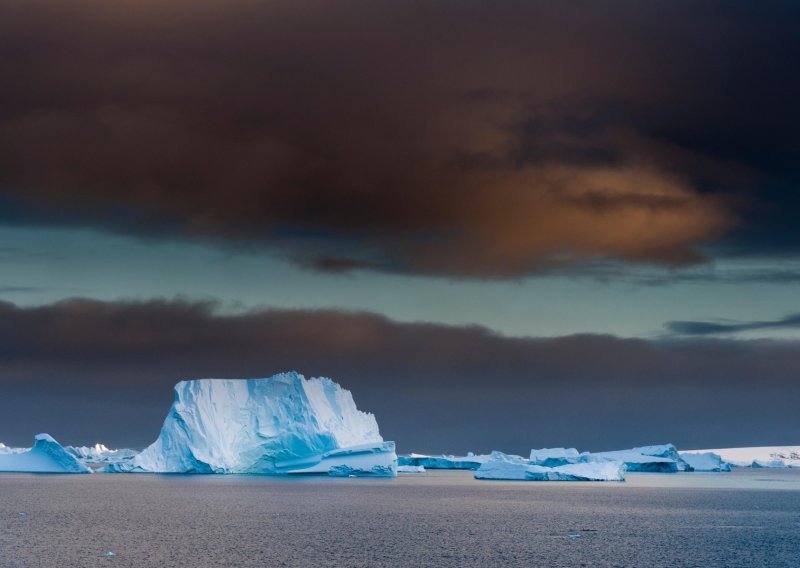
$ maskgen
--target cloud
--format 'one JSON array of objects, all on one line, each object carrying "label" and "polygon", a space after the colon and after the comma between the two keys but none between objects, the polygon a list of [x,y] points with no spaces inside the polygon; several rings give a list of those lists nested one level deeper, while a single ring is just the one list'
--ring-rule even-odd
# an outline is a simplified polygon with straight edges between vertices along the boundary
[{"label": "cloud", "polygon": [[732,334],[750,331],[777,329],[795,329],[800,328],[800,314],[791,314],[776,320],[767,320],[740,322],[725,321],[721,322],[705,321],[672,321],[665,324],[666,328],[671,332],[678,335],[709,335]]},{"label": "cloud", "polygon": [[673,2],[665,7],[633,2],[563,3],[539,2],[436,2],[423,8],[407,3],[200,1],[113,3],[36,0],[2,7],[0,46],[8,56],[0,60],[0,185],[6,222],[80,223],[148,235],[175,233],[222,242],[256,244],[323,270],[369,269],[463,277],[509,278],[584,262],[609,259],[676,266],[703,261],[702,245],[729,236],[736,249],[800,242],[786,209],[799,162],[794,137],[800,125],[795,106],[800,89],[796,73],[796,5],[778,2],[753,11],[714,3]]},{"label": "cloud", "polygon": [[669,441],[687,448],[789,443],[800,424],[796,410],[800,404],[800,343],[695,339],[650,341],[590,335],[549,338],[514,338],[501,336],[479,327],[453,327],[423,323],[398,323],[373,314],[330,311],[262,311],[224,315],[215,304],[179,301],[103,302],[76,299],[46,306],[25,308],[0,302],[0,438],[6,443],[26,443],[34,432],[47,431],[65,442],[143,446],[154,439],[170,403],[172,385],[180,379],[196,377],[257,377],[293,369],[310,376],[330,376],[352,391],[360,408],[375,412],[385,438],[397,440],[401,451],[487,451],[493,448],[521,452],[536,446],[572,445],[593,450]]}]

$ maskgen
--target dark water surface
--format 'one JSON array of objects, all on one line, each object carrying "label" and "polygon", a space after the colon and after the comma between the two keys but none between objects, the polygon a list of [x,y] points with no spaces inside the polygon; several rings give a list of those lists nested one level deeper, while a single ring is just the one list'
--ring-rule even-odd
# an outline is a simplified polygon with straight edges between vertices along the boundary
[{"label": "dark water surface", "polygon": [[739,470],[729,474],[630,474],[626,483],[493,482],[472,480],[471,472],[444,472],[403,476],[395,480],[304,478],[283,479],[241,476],[75,475],[71,476],[0,474],[0,567],[101,567],[465,566],[800,566],[800,471]]}]

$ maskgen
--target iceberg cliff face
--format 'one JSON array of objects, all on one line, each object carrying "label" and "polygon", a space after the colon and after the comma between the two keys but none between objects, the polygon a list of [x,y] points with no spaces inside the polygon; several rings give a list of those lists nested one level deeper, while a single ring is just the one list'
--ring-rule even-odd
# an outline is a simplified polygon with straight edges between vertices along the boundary
[{"label": "iceberg cliff face", "polygon": [[323,378],[306,379],[301,375],[293,372],[276,375],[270,378],[241,380],[203,379],[179,382],[175,387],[175,398],[157,441],[126,463],[112,464],[105,470],[115,472],[211,473],[242,473],[273,474],[318,473],[341,476],[361,475],[394,476],[396,472],[396,456],[393,442],[383,442],[374,415],[357,410],[351,394],[329,379]]},{"label": "iceberg cliff face", "polygon": [[22,451],[11,451],[0,453],[0,471],[7,472],[42,473],[91,473],[91,470],[70,454],[48,434],[40,434],[35,437],[35,443],[32,448]]}]

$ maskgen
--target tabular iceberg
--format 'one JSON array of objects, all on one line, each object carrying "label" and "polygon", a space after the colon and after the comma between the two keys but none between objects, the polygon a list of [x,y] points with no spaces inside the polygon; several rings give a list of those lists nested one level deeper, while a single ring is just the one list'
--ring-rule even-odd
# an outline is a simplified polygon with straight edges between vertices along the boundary
[{"label": "tabular iceberg", "polygon": [[357,410],[351,393],[326,377],[306,379],[298,373],[289,372],[262,379],[233,380],[223,379],[202,379],[179,382],[175,387],[175,398],[157,440],[129,462],[109,465],[104,471],[115,472],[295,474],[314,473],[341,476],[395,476],[397,461],[394,442],[383,442],[374,415]]},{"label": "tabular iceberg", "polygon": [[719,455],[712,452],[695,453],[693,452],[681,452],[680,456],[689,466],[693,471],[702,472],[731,472],[731,464],[724,461]]},{"label": "tabular iceberg", "polygon": [[490,459],[490,455],[476,455],[470,452],[466,456],[444,455],[432,455],[418,454],[414,453],[398,457],[398,465],[405,466],[421,466],[427,469],[445,469],[468,470],[477,470],[484,463]]},{"label": "tabular iceberg", "polygon": [[674,472],[687,471],[691,469],[678,453],[674,445],[669,444],[639,447],[626,450],[592,453],[586,455],[585,461],[593,462],[616,461],[624,462],[629,472]]},{"label": "tabular iceberg", "polygon": [[527,481],[624,481],[626,469],[624,463],[608,461],[572,463],[551,467],[542,466],[533,464],[521,457],[508,455],[496,451],[491,453],[491,459],[481,465],[474,475],[476,479],[512,480]]},{"label": "tabular iceberg", "polygon": [[575,448],[545,448],[543,449],[532,449],[530,455],[529,462],[534,465],[539,465],[549,467],[564,465],[581,461],[581,456]]},{"label": "tabular iceberg", "polygon": [[70,454],[48,434],[37,434],[35,438],[35,443],[32,448],[25,450],[12,450],[0,452],[0,471],[5,472],[38,473],[91,473],[91,470]]}]

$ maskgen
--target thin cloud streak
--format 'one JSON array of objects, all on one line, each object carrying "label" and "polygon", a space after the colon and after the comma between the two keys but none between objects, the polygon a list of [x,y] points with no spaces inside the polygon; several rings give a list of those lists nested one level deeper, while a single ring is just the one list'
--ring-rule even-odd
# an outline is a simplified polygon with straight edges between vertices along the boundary
[{"label": "thin cloud streak", "polygon": [[800,329],[800,313],[795,313],[776,320],[765,320],[744,322],[716,321],[671,321],[664,325],[671,333],[678,335],[723,335],[754,331],[777,329]]}]

